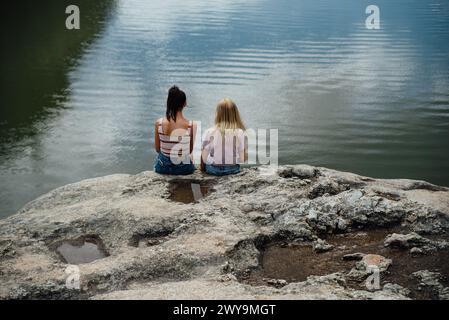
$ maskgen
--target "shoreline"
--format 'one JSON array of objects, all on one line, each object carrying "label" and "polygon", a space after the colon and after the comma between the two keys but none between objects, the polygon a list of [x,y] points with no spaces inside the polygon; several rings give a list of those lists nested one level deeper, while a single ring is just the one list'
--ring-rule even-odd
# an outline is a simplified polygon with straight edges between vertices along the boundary
[{"label": "shoreline", "polygon": [[[0,235],[1,299],[127,299],[131,298],[164,299],[393,299],[422,298],[417,286],[423,286],[424,298],[448,299],[448,284],[444,278],[449,271],[442,262],[448,265],[449,189],[421,181],[402,179],[375,179],[329,169],[304,165],[281,166],[274,175],[263,174],[264,167],[244,168],[240,174],[219,178],[197,172],[189,176],[162,176],[150,171],[134,175],[120,174],[86,180],[56,189],[27,204],[16,214],[0,221]],[[285,261],[286,266],[298,255],[307,251],[310,260],[323,267],[317,273],[298,274],[295,267],[286,268],[282,277],[274,278],[269,273],[270,262]],[[369,275],[367,262],[376,264],[384,281],[375,291],[366,289],[363,284]],[[72,264],[78,268],[79,289],[67,288],[67,267]],[[397,267],[407,262],[412,265],[406,278],[399,276]],[[274,252],[285,252],[285,256],[276,256],[269,261],[272,246],[281,246]],[[355,261],[339,263],[351,254]],[[438,264],[428,263],[429,257],[434,257]],[[179,285],[187,289],[179,292]]]}]

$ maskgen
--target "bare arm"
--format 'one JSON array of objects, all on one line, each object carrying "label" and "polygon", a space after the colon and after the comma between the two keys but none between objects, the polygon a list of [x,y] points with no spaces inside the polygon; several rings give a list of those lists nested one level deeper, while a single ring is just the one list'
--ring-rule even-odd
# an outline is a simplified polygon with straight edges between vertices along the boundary
[{"label": "bare arm", "polygon": [[158,121],[156,121],[154,129],[154,143],[155,149],[157,153],[160,153],[160,141],[158,129]]},{"label": "bare arm", "polygon": [[205,172],[205,160],[207,159],[208,155],[208,151],[207,151],[203,149],[201,153],[201,162],[200,167],[201,171]]},{"label": "bare arm", "polygon": [[191,151],[191,155],[192,153],[193,155],[194,143],[196,139],[197,130],[197,126],[196,122],[193,121],[192,123],[193,133],[193,137],[192,150],[189,151]]}]

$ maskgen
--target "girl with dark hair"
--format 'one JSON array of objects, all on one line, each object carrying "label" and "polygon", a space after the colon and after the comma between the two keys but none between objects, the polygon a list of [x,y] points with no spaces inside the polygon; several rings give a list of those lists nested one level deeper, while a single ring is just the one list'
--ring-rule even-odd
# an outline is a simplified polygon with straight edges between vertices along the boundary
[{"label": "girl with dark hair", "polygon": [[167,103],[166,113],[165,117],[157,120],[155,124],[155,148],[158,153],[154,166],[155,172],[163,174],[182,175],[192,174],[196,170],[192,160],[193,145],[195,138],[197,127],[195,123],[186,119],[183,115],[183,111],[187,104],[186,94],[176,86],[169,88]]}]

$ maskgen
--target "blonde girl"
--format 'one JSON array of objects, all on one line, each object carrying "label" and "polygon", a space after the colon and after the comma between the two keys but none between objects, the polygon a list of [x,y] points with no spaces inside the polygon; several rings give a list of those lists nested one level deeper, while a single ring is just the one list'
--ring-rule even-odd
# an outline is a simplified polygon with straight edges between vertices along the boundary
[{"label": "blonde girl", "polygon": [[202,146],[201,169],[211,175],[221,176],[240,172],[240,165],[246,161],[247,157],[247,140],[245,134],[245,127],[241,119],[239,111],[235,103],[230,99],[227,98],[220,101],[217,106],[216,110],[214,127],[208,129],[205,133]]}]

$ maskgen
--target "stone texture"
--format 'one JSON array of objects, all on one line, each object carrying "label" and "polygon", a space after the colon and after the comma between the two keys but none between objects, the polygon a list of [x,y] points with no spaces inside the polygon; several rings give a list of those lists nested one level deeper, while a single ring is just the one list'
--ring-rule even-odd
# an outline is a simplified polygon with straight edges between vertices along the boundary
[{"label": "stone texture", "polygon": [[331,250],[335,247],[334,246],[321,239],[318,239],[318,240],[314,242],[313,247],[314,251],[318,253],[326,252]]},{"label": "stone texture", "polygon": [[392,265],[393,261],[380,255],[374,254],[367,254],[363,255],[362,259],[356,263],[355,267],[348,273],[348,277],[353,280],[360,281],[364,280],[370,275],[377,271],[380,273],[385,272]]},{"label": "stone texture", "polygon": [[407,249],[411,248],[409,253],[417,255],[420,254],[425,254],[444,249],[448,248],[449,246],[448,242],[440,240],[441,241],[433,241],[422,236],[414,232],[407,234],[399,234],[395,233],[390,235],[385,239],[384,244],[387,247],[394,247],[398,248]]},{"label": "stone texture", "polygon": [[362,268],[367,269],[368,267],[373,266],[378,268],[380,272],[386,271],[391,265],[392,264],[392,260],[379,255],[373,254],[368,254],[364,256],[363,257],[360,263],[362,267]]},{"label": "stone texture", "polygon": [[[162,299],[166,298],[209,299],[407,299],[407,290],[394,284],[386,285],[376,292],[352,289],[346,285],[347,275],[339,273],[322,276],[312,276],[302,282],[291,282],[281,288],[266,286],[251,286],[237,281],[238,276],[259,267],[260,249],[267,242],[281,239],[319,244],[324,235],[334,233],[401,225],[409,231],[443,238],[449,227],[449,189],[411,180],[378,180],[328,169],[299,165],[280,167],[277,173],[262,167],[246,169],[237,175],[219,178],[204,175],[198,172],[187,177],[168,177],[149,172],[133,175],[117,175],[87,180],[59,188],[29,203],[16,214],[0,222],[0,298],[30,299],[81,298],[106,299]],[[66,283],[68,265],[61,261],[51,244],[67,239],[74,239],[84,235],[95,235],[101,239],[109,254],[107,258],[79,265],[81,290],[68,289]],[[215,191],[197,203],[185,204],[174,202],[169,199],[170,182],[181,180],[212,183]],[[387,260],[378,260],[380,266],[386,267]],[[359,265],[371,261],[365,255]]]},{"label": "stone texture", "polygon": [[420,286],[423,288],[429,288],[437,295],[438,299],[443,300],[449,300],[449,288],[443,286],[440,281],[442,277],[441,274],[427,270],[421,270],[412,274],[420,281]]}]

